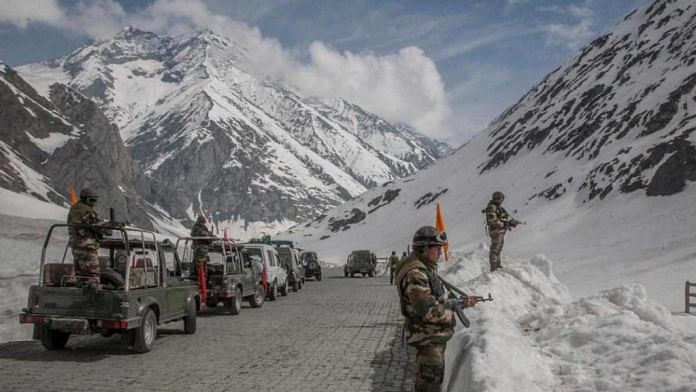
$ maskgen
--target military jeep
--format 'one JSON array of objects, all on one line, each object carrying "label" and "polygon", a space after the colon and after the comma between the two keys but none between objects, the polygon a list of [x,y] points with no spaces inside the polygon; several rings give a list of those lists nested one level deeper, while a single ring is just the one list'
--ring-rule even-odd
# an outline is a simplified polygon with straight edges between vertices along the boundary
[{"label": "military jeep", "polygon": [[187,237],[177,240],[177,249],[183,249],[182,256],[187,266],[192,267],[194,255],[192,244],[196,241],[205,240],[209,242],[208,249],[208,259],[206,267],[206,296],[205,303],[208,308],[215,308],[221,301],[225,310],[232,315],[240,314],[243,299],[247,300],[251,307],[258,308],[263,305],[265,294],[260,269],[250,260],[248,252],[231,240],[222,239],[217,237]]},{"label": "military jeep", "polygon": [[310,278],[314,277],[317,281],[321,281],[322,277],[322,271],[320,263],[318,257],[316,253],[312,251],[302,251],[300,257],[301,255],[301,261],[304,267],[305,271],[305,277]]},{"label": "military jeep", "polygon": [[362,274],[363,277],[367,276],[374,277],[376,272],[376,255],[368,250],[355,250],[350,254],[344,267],[344,277],[354,277],[356,273]]},{"label": "military jeep", "polygon": [[[147,352],[152,349],[157,333],[157,325],[184,319],[184,334],[193,334],[196,330],[196,311],[200,298],[196,285],[183,277],[180,262],[174,244],[167,240],[159,241],[155,233],[131,227],[112,227],[106,236],[100,240],[98,257],[101,273],[100,277],[77,276],[72,260],[68,255],[68,242],[62,247],[50,242],[54,232],[76,228],[86,228],[97,231],[104,230],[104,226],[59,224],[51,226],[43,246],[40,264],[39,283],[30,288],[28,304],[19,317],[20,323],[34,323],[34,339],[40,340],[43,346],[50,350],[63,348],[72,334],[100,334],[106,337],[119,333],[124,344],[138,352]],[[107,281],[105,272],[121,274],[124,284],[123,288],[117,288]]]}]

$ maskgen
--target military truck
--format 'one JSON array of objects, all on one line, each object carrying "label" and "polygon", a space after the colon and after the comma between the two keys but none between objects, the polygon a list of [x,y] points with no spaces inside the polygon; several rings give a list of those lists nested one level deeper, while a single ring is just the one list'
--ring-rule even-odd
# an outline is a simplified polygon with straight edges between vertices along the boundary
[{"label": "military truck", "polygon": [[206,267],[206,296],[205,303],[208,308],[216,308],[221,301],[225,310],[232,315],[236,315],[240,313],[242,306],[242,300],[246,299],[252,308],[258,308],[263,305],[265,298],[260,269],[250,260],[248,252],[231,240],[222,239],[217,237],[187,237],[178,239],[176,247],[182,251],[182,257],[188,267],[192,269],[194,253],[192,247],[193,241],[208,240],[208,261]]},{"label": "military truck", "polygon": [[[174,244],[167,240],[160,241],[155,233],[131,227],[112,227],[101,240],[98,258],[102,273],[100,277],[76,276],[72,258],[68,256],[68,241],[59,234],[54,237],[63,239],[64,245],[51,243],[54,232],[66,231],[70,228],[86,228],[96,232],[105,230],[103,226],[57,224],[50,227],[42,249],[40,264],[39,283],[30,288],[27,306],[20,315],[19,322],[34,324],[34,339],[39,340],[46,349],[53,350],[63,348],[72,334],[100,334],[106,337],[119,333],[124,344],[138,352],[149,352],[153,347],[159,324],[184,319],[184,334],[193,334],[196,330],[196,311],[201,298],[197,288],[190,280],[184,278],[179,258]],[[123,288],[117,289],[105,281],[105,270],[120,274],[125,283]]]},{"label": "military truck", "polygon": [[350,254],[344,267],[344,277],[352,276],[353,278],[356,273],[360,273],[363,277],[367,276],[374,277],[376,270],[376,263],[377,259],[375,254],[369,250],[355,250]]},{"label": "military truck", "polygon": [[314,278],[318,281],[321,281],[322,277],[322,271],[317,254],[313,251],[306,251],[308,250],[300,252],[301,260],[305,270],[305,278]]},{"label": "military truck", "polygon": [[290,247],[277,247],[277,249],[281,263],[287,271],[288,277],[288,282],[293,291],[296,292],[301,289],[305,279],[300,267],[300,254],[298,250]]}]

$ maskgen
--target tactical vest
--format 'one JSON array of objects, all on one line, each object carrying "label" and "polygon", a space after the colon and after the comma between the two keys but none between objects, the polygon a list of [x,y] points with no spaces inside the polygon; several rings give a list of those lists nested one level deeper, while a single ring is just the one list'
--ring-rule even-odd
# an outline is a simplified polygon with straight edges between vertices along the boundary
[{"label": "tactical vest", "polygon": [[429,287],[433,295],[437,298],[442,297],[445,293],[443,285],[432,270],[425,265],[416,255],[412,254],[402,261],[399,264],[396,271],[396,280],[400,303],[401,313],[407,320],[411,319],[412,315],[408,314],[407,307],[408,304],[406,295],[403,291],[402,282],[403,280],[409,272],[415,269],[421,270],[428,278]]}]

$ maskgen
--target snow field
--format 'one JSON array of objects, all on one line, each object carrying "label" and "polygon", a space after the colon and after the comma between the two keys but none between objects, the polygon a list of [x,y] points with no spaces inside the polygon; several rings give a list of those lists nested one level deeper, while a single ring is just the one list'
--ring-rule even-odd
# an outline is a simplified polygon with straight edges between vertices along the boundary
[{"label": "snow field", "polygon": [[488,272],[487,247],[482,244],[470,250],[453,252],[453,261],[443,264],[441,275],[468,293],[485,296],[490,292],[495,300],[464,311],[473,323],[469,330],[459,326],[446,351],[446,390],[511,391],[686,391],[696,384],[696,334],[663,306],[647,297],[645,288],[638,284],[626,285],[573,301],[566,287],[558,281],[553,273],[551,261],[539,254],[528,261],[513,261],[507,258],[503,261],[504,269],[492,274]]}]

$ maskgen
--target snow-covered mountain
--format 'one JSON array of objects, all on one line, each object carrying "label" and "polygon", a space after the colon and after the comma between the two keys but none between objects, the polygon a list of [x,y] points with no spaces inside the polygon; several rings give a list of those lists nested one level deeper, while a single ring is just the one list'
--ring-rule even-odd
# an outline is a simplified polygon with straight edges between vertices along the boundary
[{"label": "snow-covered mountain", "polygon": [[634,12],[608,33],[598,38],[549,75],[496,120],[487,129],[451,155],[412,176],[375,188],[351,201],[293,229],[283,235],[324,253],[325,258],[341,264],[352,248],[371,248],[381,253],[404,250],[417,227],[434,223],[435,202],[441,203],[453,248],[486,242],[483,209],[494,190],[502,190],[507,196],[505,206],[514,216],[528,223],[508,235],[503,253],[525,258],[542,252],[557,262],[556,273],[577,294],[586,295],[621,282],[639,281],[647,287],[649,294],[678,310],[683,304],[683,281],[673,281],[677,274],[693,280],[693,265],[696,248],[696,100],[696,3],[689,0],[657,1]]},{"label": "snow-covered mountain", "polygon": [[[95,103],[63,84],[53,84],[45,97],[40,95],[13,70],[0,62],[0,187],[15,194],[23,194],[62,206],[68,206],[67,191],[70,186],[78,190],[84,186],[92,186],[102,197],[97,207],[102,216],[108,217],[108,207],[114,207],[119,214],[117,218],[126,220],[147,228],[153,228],[156,221],[172,221],[155,203],[163,195],[156,182],[144,175],[143,171],[130,157],[116,127],[108,121]],[[12,205],[13,195],[4,194],[3,204]],[[42,215],[37,211],[36,216]]]},{"label": "snow-covered mountain", "polygon": [[164,37],[128,27],[110,40],[95,42],[57,60],[20,67],[18,71],[42,92],[53,82],[62,82],[99,103],[108,117],[118,126],[133,158],[175,198],[161,200],[160,205],[178,219],[192,219],[203,210],[220,226],[227,227],[240,236],[287,227],[362,193],[369,187],[414,173],[450,151],[448,146],[428,139],[400,125],[393,125],[343,100],[303,99],[288,88],[243,69],[245,53],[249,50],[208,30],[176,38]]}]

